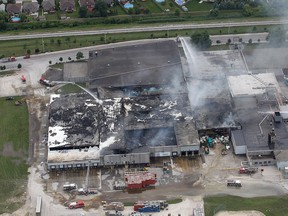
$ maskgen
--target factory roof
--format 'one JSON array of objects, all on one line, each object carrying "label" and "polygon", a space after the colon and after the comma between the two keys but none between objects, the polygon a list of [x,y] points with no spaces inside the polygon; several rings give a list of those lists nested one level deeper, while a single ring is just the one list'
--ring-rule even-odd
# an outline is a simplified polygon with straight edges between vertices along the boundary
[{"label": "factory roof", "polygon": [[180,57],[177,45],[174,41],[170,40],[168,41],[159,41],[146,44],[134,45],[114,48],[100,49],[90,52],[90,57],[88,62],[89,80],[90,78],[89,88],[93,89],[100,86],[109,87],[149,85],[169,85],[175,82],[180,83],[184,81]]},{"label": "factory roof", "polygon": [[263,73],[259,74],[247,74],[235,76],[229,76],[228,79],[230,90],[232,97],[242,96],[249,95],[254,95],[261,94],[265,93],[266,89],[269,88],[279,88],[278,85],[276,78],[274,73]]}]

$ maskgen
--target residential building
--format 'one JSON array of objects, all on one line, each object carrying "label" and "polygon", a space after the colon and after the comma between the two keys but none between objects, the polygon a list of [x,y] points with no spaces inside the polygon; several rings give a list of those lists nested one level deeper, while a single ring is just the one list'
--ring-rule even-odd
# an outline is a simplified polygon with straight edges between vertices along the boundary
[{"label": "residential building", "polygon": [[60,3],[60,10],[62,11],[71,12],[75,11],[75,4],[74,0],[61,0]]},{"label": "residential building", "polygon": [[51,13],[55,12],[55,0],[44,0],[42,3],[42,7],[44,12],[48,12]]},{"label": "residential building", "polygon": [[38,12],[39,8],[39,6],[38,2],[23,2],[22,12],[29,14],[33,14]]},{"label": "residential building", "polygon": [[79,0],[79,6],[82,7],[86,7],[88,11],[91,11],[89,12],[93,11],[95,4],[94,0]]},{"label": "residential building", "polygon": [[9,15],[15,15],[21,13],[22,9],[22,5],[21,3],[9,4],[11,3],[7,4],[6,10]]}]

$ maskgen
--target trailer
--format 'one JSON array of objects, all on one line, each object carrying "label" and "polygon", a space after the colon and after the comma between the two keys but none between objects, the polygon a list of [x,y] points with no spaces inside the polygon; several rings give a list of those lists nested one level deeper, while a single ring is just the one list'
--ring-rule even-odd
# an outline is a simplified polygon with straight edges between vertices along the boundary
[{"label": "trailer", "polygon": [[65,191],[69,191],[77,189],[77,185],[74,183],[70,183],[72,184],[64,184],[63,187],[64,192]]},{"label": "trailer", "polygon": [[79,188],[77,191],[78,195],[86,195],[93,194],[97,194],[98,192],[97,188],[89,188],[85,189],[83,188]]},{"label": "trailer", "polygon": [[227,186],[242,187],[242,184],[240,180],[227,180]]},{"label": "trailer", "polygon": [[35,214],[36,212],[36,216],[41,216],[42,201],[42,197],[40,196],[37,197],[36,209]]}]

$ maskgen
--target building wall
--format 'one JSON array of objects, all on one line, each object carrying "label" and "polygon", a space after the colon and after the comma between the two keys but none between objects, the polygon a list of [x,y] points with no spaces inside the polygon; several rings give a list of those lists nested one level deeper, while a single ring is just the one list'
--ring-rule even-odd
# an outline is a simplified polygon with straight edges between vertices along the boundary
[{"label": "building wall", "polygon": [[284,170],[286,166],[287,168],[288,166],[288,160],[286,161],[277,161],[276,165],[277,165],[278,170]]},{"label": "building wall", "polygon": [[245,154],[246,154],[246,145],[240,146],[234,146],[234,144],[233,142],[234,151],[236,155]]},{"label": "building wall", "polygon": [[251,160],[252,166],[274,166],[276,164],[276,160],[275,160],[272,158],[266,158],[264,159],[255,159]]},{"label": "building wall", "polygon": [[59,169],[66,169],[79,168],[83,168],[88,167],[89,162],[90,163],[90,167],[97,167],[101,165],[100,160],[91,160],[89,161],[80,161],[62,162],[57,163],[49,162],[48,162],[47,166],[48,170]]},{"label": "building wall", "polygon": [[234,151],[235,154],[238,155],[242,154],[246,154],[247,150],[246,144],[243,143],[243,145],[238,145],[241,143],[236,144],[238,143],[236,141],[233,133],[231,133],[231,140],[233,145]]},{"label": "building wall", "polygon": [[149,152],[147,153],[140,153],[124,154],[106,155],[103,158],[103,165],[116,165],[135,164],[143,164],[150,163],[150,156]]}]

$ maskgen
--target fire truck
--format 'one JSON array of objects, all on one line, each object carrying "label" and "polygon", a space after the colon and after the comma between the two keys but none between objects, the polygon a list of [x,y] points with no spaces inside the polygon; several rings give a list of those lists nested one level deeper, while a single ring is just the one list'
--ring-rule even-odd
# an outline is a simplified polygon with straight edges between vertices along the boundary
[{"label": "fire truck", "polygon": [[239,172],[239,174],[252,174],[257,172],[258,170],[258,168],[256,167],[240,167]]}]

